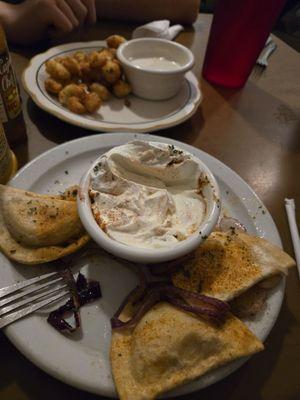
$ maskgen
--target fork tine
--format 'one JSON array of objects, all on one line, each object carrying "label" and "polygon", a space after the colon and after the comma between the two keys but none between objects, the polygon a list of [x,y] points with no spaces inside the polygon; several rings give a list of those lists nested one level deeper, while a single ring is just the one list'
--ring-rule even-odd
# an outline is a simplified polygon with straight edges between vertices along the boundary
[{"label": "fork tine", "polygon": [[43,300],[38,303],[31,305],[24,309],[17,311],[6,316],[0,318],[0,329],[17,320],[51,303],[63,297],[69,293],[70,292],[66,291],[55,295],[50,298]]},{"label": "fork tine", "polygon": [[19,308],[23,306],[25,306],[37,300],[53,293],[66,287],[68,286],[66,285],[62,285],[64,286],[56,286],[56,287],[38,294],[34,296],[31,296],[13,304],[2,308],[0,310],[0,316],[7,313]]},{"label": "fork tine", "polygon": [[56,283],[59,283],[64,278],[60,277],[59,278],[53,279],[45,283],[41,284],[38,285],[23,291],[24,290],[20,290],[16,292],[18,293],[14,295],[6,295],[8,296],[1,300],[0,301],[0,307],[1,307],[6,304],[10,303],[13,301],[17,300],[19,298],[24,297],[39,290],[48,286],[50,286]]},{"label": "fork tine", "polygon": [[46,274],[37,277],[14,284],[7,287],[3,288],[0,289],[0,298],[1,298],[20,289],[21,289],[45,279],[52,277],[55,275],[59,275],[59,273],[57,272],[54,272]]}]

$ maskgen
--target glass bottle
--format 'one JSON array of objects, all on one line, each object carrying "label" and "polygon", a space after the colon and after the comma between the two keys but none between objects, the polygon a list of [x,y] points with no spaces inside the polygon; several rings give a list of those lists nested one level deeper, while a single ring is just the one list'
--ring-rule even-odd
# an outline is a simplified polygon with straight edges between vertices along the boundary
[{"label": "glass bottle", "polygon": [[6,139],[2,124],[0,122],[0,184],[4,184],[16,173],[18,165],[17,164],[17,160],[14,154],[11,150]]},{"label": "glass bottle", "polygon": [[11,147],[18,143],[23,142],[27,139],[26,130],[22,110],[21,100],[17,82],[11,61],[9,50],[7,45],[5,32],[0,24],[0,121],[2,122],[8,142]]}]

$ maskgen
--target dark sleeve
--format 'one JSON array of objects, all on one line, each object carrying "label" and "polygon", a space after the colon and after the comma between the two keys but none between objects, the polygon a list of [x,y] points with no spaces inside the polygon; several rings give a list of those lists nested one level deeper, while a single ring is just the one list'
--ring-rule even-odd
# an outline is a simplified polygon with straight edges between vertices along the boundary
[{"label": "dark sleeve", "polygon": [[18,4],[23,2],[25,0],[0,0],[6,2],[7,3],[14,4]]}]

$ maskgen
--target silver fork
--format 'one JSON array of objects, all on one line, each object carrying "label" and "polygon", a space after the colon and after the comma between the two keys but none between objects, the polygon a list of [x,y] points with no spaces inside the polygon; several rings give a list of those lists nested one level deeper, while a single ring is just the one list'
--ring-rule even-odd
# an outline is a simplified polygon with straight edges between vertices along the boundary
[{"label": "silver fork", "polygon": [[0,289],[0,329],[17,320],[32,313],[37,310],[55,301],[60,299],[69,294],[69,287],[61,273],[57,272],[52,272],[8,286]]},{"label": "silver fork", "polygon": [[273,41],[273,40],[269,38],[265,46],[261,52],[258,58],[254,67],[254,75],[261,75],[265,70],[268,65],[268,60],[271,55],[275,50],[277,46]]}]

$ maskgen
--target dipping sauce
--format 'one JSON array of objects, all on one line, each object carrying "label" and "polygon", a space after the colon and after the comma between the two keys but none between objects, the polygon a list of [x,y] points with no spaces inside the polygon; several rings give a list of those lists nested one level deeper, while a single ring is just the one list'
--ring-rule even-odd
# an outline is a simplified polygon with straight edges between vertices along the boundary
[{"label": "dipping sauce", "polygon": [[113,239],[124,244],[131,245],[142,248],[163,248],[173,246],[189,237],[197,231],[205,216],[206,210],[206,202],[201,190],[205,178],[196,159],[191,155],[171,145],[138,141],[134,141],[127,144],[114,148],[102,156],[91,172],[89,193],[91,200],[91,206],[94,217],[98,224],[104,232]]},{"label": "dipping sauce", "polygon": [[139,68],[145,68],[149,69],[162,71],[175,70],[179,68],[180,66],[181,65],[176,62],[168,59],[164,57],[146,57],[142,58],[131,58],[129,59],[130,63]]}]

